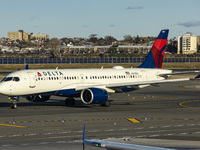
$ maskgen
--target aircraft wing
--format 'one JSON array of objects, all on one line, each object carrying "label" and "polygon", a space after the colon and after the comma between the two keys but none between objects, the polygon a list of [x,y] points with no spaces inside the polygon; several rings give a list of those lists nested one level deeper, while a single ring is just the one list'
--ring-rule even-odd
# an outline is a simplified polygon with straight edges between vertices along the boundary
[{"label": "aircraft wing", "polygon": [[107,90],[107,92],[112,93],[116,92],[114,90],[114,89],[119,88],[126,87],[130,86],[130,87],[142,85],[153,85],[155,86],[156,84],[163,83],[174,82],[187,81],[193,79],[191,78],[183,78],[179,79],[175,79],[161,80],[154,80],[146,81],[130,82],[118,83],[102,84],[91,84],[82,86],[78,86],[74,89],[77,91],[80,91],[85,89],[94,88],[98,88]]},{"label": "aircraft wing", "polygon": [[89,140],[85,139],[85,125],[84,123],[83,138],[83,143],[97,147],[100,147],[105,148],[109,150],[171,150],[173,149],[165,148],[155,147],[147,146],[139,145],[131,144],[119,143],[115,142],[111,142],[96,140]]},{"label": "aircraft wing", "polygon": [[169,75],[173,75],[184,74],[188,74],[199,73],[200,71],[199,70],[196,70],[192,71],[174,71],[170,73],[163,73],[158,75],[158,76],[165,77]]},{"label": "aircraft wing", "polygon": [[131,86],[146,85],[150,84],[154,85],[152,84],[166,83],[170,82],[174,82],[187,81],[192,79],[190,78],[183,78],[181,79],[175,79],[161,80],[157,80],[145,81],[133,82],[121,83],[117,83],[109,84],[105,87],[110,88],[122,87]]},{"label": "aircraft wing", "polygon": [[146,146],[141,145],[129,144],[121,143],[113,142],[109,142],[97,140],[84,140],[83,142],[90,145],[97,147],[100,147],[105,148],[109,150],[171,150],[173,149],[165,148],[156,147]]}]

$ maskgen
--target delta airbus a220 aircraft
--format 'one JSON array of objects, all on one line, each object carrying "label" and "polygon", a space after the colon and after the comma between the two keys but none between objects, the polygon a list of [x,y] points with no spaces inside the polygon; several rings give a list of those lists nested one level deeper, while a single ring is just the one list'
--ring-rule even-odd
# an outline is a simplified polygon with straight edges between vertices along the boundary
[{"label": "delta airbus a220 aircraft", "polygon": [[104,68],[98,69],[40,69],[34,70],[28,69],[16,71],[9,74],[1,81],[0,86],[0,94],[7,95],[11,100],[11,108],[17,108],[17,102],[20,96],[26,97],[27,101],[38,102],[43,102],[48,100],[51,95],[61,96],[68,97],[65,101],[67,106],[75,106],[75,101],[74,97],[80,97],[84,104],[99,104],[102,106],[110,106],[110,102],[108,99],[108,95],[112,93],[121,92],[127,92],[135,90],[151,85],[155,85],[161,83],[182,81],[191,80],[188,78],[180,79],[176,79],[166,80],[169,74],[175,74],[170,70],[161,69],[166,46],[168,33],[168,29],[161,31],[156,40],[144,62],[139,67],[135,68],[124,68],[121,66],[114,66],[113,68],[105,69]]}]

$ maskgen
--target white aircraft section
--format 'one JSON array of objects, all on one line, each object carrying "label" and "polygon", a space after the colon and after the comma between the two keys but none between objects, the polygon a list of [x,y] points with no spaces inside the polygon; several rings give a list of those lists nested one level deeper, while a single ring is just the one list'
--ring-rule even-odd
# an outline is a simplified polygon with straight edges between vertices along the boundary
[{"label": "white aircraft section", "polygon": [[[112,89],[120,88],[126,86],[139,85],[159,83],[160,80],[164,80],[165,78],[159,76],[159,74],[171,74],[172,70],[148,69],[136,69],[138,68],[126,69],[121,68],[119,69],[68,69],[46,70],[23,70],[14,72],[8,75],[2,82],[0,87],[0,91],[4,94],[9,96],[13,96],[17,95],[20,96],[36,94],[46,93],[50,92],[56,95],[60,90],[75,89],[75,91],[83,90],[89,88],[99,88],[103,89],[108,90],[108,93],[113,93],[116,91]],[[15,81],[15,78],[19,79],[19,81]],[[19,87],[20,84],[20,89]]]}]

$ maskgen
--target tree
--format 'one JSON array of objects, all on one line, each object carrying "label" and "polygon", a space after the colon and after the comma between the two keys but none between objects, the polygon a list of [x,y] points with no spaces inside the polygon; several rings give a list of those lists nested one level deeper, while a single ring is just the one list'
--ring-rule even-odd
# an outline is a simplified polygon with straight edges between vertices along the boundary
[{"label": "tree", "polygon": [[91,34],[89,37],[89,42],[96,43],[97,43],[98,40],[97,35],[98,34]]},{"label": "tree", "polygon": [[50,52],[53,58],[54,58],[59,55],[58,54],[59,47],[61,43],[62,42],[58,39],[56,38],[52,38],[54,39],[49,40],[45,45],[46,48],[50,48],[51,49]]},{"label": "tree", "polygon": [[135,43],[138,44],[140,43],[140,38],[138,34],[137,37],[135,39]]},{"label": "tree", "polygon": [[124,41],[129,43],[133,43],[133,39],[131,35],[125,35],[124,37]]},{"label": "tree", "polygon": [[15,41],[19,44],[15,45],[20,48],[20,50],[23,48],[30,47],[34,45],[34,44],[28,41],[24,41],[23,39],[23,41],[17,40]]},{"label": "tree", "polygon": [[114,42],[118,40],[111,36],[105,36],[105,43],[106,45],[110,45]]},{"label": "tree", "polygon": [[166,51],[173,53],[177,53],[177,42],[176,37],[172,38],[171,38],[168,43],[166,47]]}]

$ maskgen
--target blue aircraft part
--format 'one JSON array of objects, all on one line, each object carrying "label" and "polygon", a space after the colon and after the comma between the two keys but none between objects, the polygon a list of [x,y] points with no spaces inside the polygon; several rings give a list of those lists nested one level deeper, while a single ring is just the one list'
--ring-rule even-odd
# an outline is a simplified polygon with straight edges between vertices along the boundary
[{"label": "blue aircraft part", "polygon": [[19,100],[19,96],[14,96],[13,99],[15,100]]},{"label": "blue aircraft part", "polygon": [[86,90],[82,91],[81,96],[82,101],[86,104],[101,104],[105,103],[108,99],[108,95],[107,91],[103,89],[94,88],[90,88],[88,89],[84,89]]},{"label": "blue aircraft part", "polygon": [[60,90],[55,93],[56,95],[60,96],[73,97],[81,95],[80,94],[80,92],[79,91],[75,91],[75,89],[69,89],[65,90]]},{"label": "blue aircraft part", "polygon": [[152,52],[150,51],[145,60],[141,65],[136,68],[156,68],[156,66],[155,61],[154,61]]},{"label": "blue aircraft part", "polygon": [[132,91],[137,90],[137,89],[129,87],[125,87],[120,89],[124,92],[128,92]]},{"label": "blue aircraft part", "polygon": [[167,40],[168,35],[169,31],[168,29],[164,29],[166,30],[161,30],[161,31],[153,45],[144,62],[139,66],[136,68],[162,68],[162,65],[165,51]]}]

